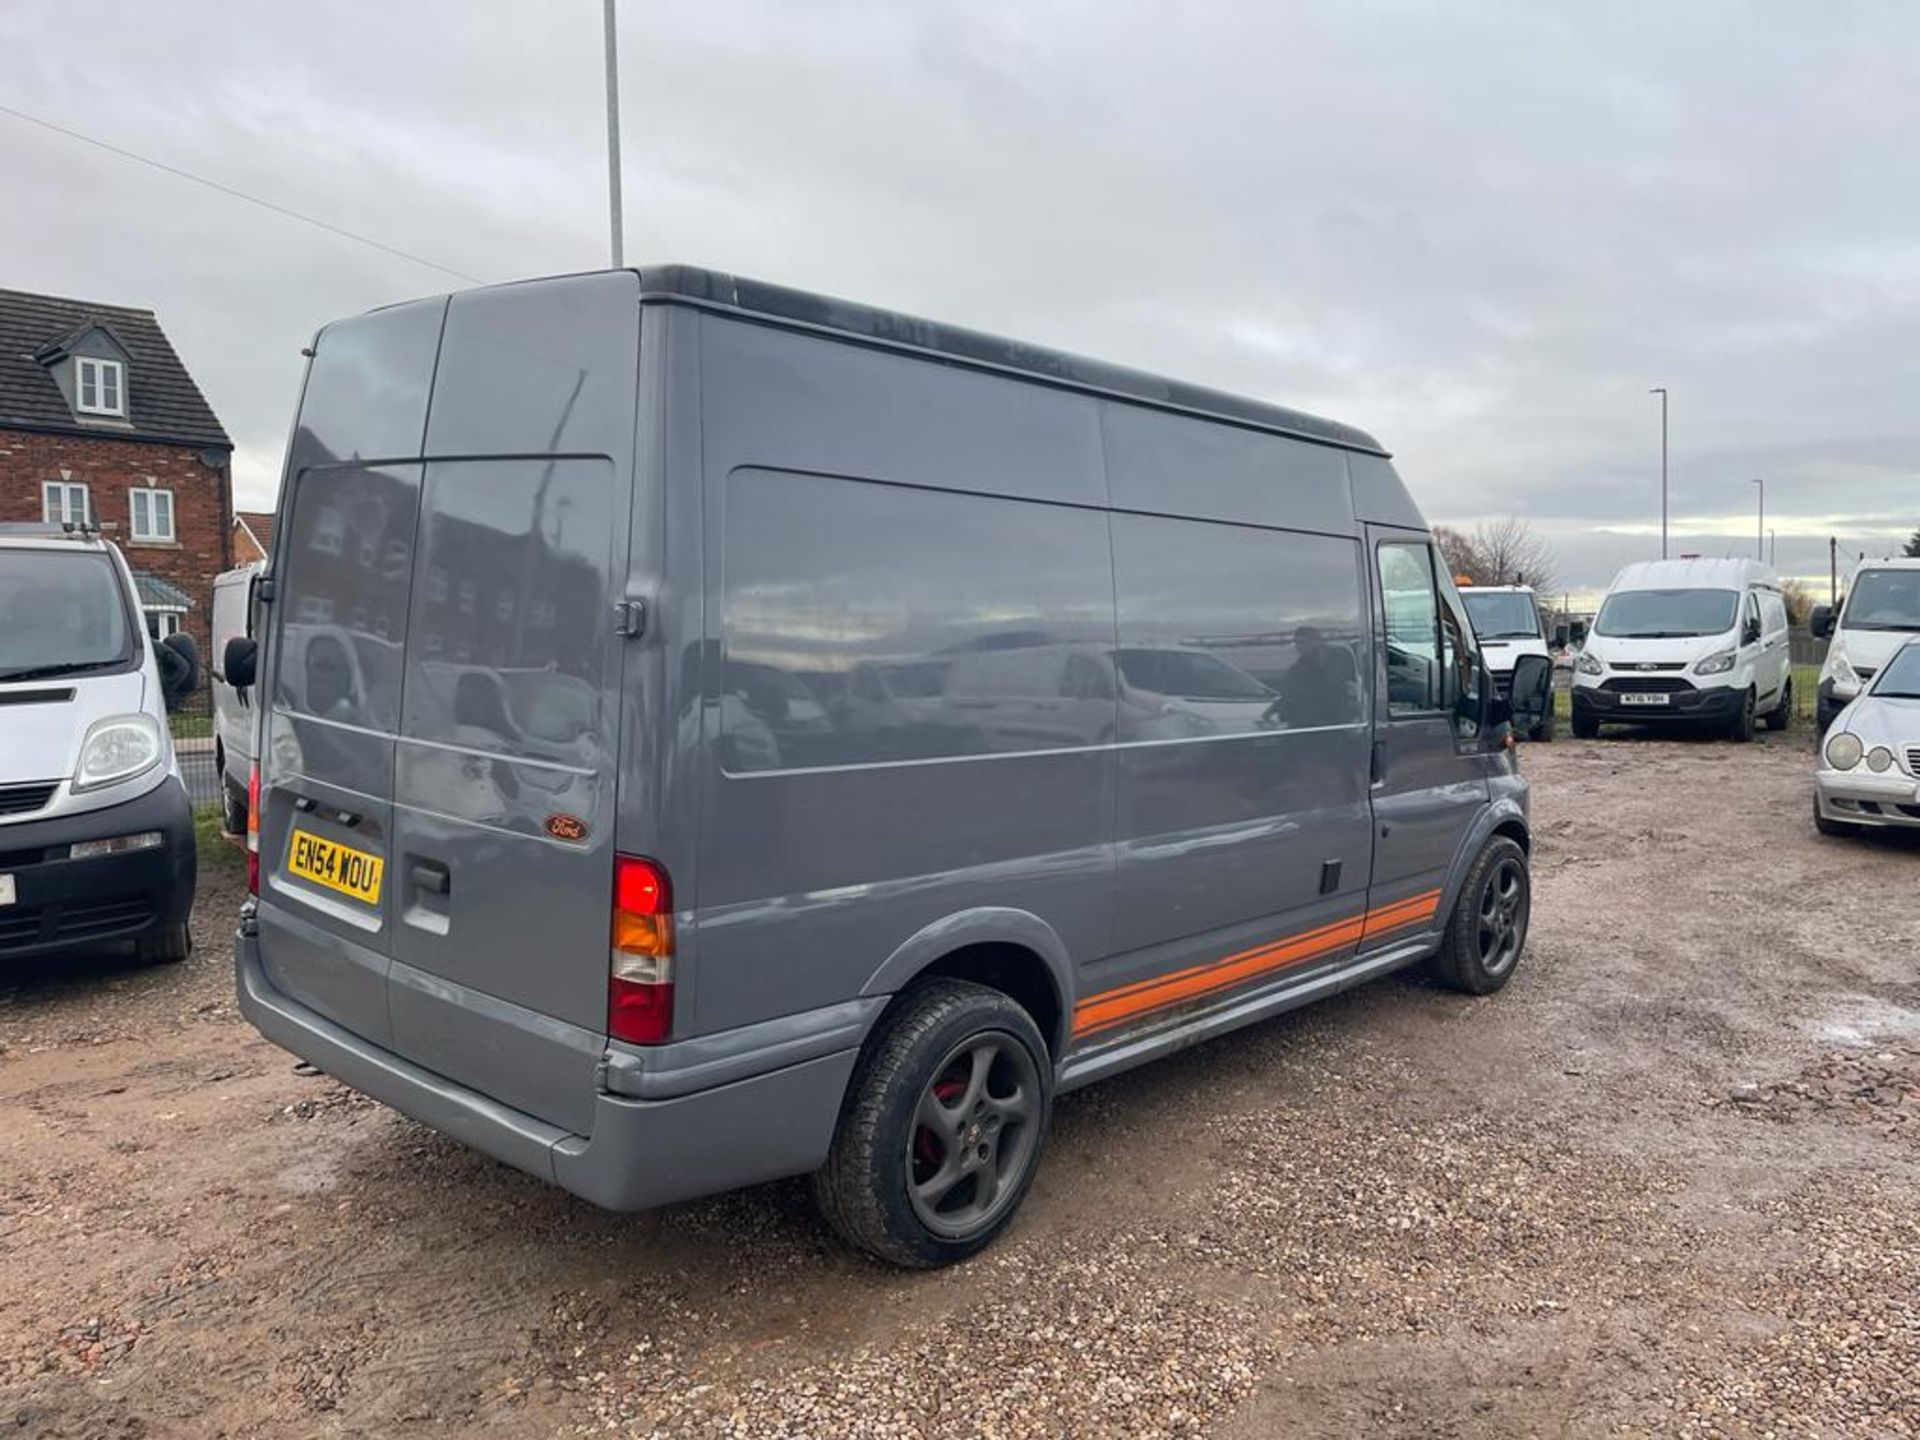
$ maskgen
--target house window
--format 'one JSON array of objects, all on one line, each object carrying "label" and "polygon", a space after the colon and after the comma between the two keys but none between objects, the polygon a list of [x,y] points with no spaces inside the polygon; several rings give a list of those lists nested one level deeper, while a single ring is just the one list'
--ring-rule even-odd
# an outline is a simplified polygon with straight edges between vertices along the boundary
[{"label": "house window", "polygon": [[82,413],[116,416],[125,415],[124,368],[120,361],[76,357],[76,410]]},{"label": "house window", "polygon": [[85,524],[89,518],[88,487],[83,483],[60,481],[43,482],[43,518],[49,524]]},{"label": "house window", "polygon": [[182,628],[182,616],[176,611],[149,609],[143,612],[148,635],[156,642],[162,641],[169,636],[180,632]]},{"label": "house window", "polygon": [[131,539],[138,542],[172,543],[176,538],[175,532],[172,491],[165,489],[136,487],[129,491]]}]

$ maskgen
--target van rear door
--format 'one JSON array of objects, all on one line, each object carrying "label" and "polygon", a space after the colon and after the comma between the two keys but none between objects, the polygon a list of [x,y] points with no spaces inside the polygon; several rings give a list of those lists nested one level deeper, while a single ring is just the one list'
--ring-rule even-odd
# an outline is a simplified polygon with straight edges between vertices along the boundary
[{"label": "van rear door", "polygon": [[[637,277],[619,272],[470,292],[448,302],[416,463],[379,469],[386,484],[407,481],[387,507],[406,523],[372,536],[350,527],[340,556],[392,601],[378,645],[363,640],[352,658],[377,666],[383,704],[337,726],[357,745],[375,728],[387,767],[355,774],[366,800],[337,837],[334,788],[298,824],[370,854],[380,867],[378,899],[304,895],[307,924],[342,923],[364,910],[358,948],[379,957],[381,1043],[428,1069],[578,1134],[591,1124],[595,1071],[604,1050],[622,651],[614,632],[615,602],[624,594],[640,323]],[[299,886],[314,849],[286,850],[291,822],[262,837],[277,888]],[[298,607],[304,594],[300,542],[311,544],[312,523],[289,537],[287,572],[278,603]],[[323,849],[318,860],[365,879],[365,864]],[[334,612],[326,623],[359,625],[361,614]],[[336,490],[356,482],[359,471],[329,477]],[[368,503],[350,488],[345,504]]]}]

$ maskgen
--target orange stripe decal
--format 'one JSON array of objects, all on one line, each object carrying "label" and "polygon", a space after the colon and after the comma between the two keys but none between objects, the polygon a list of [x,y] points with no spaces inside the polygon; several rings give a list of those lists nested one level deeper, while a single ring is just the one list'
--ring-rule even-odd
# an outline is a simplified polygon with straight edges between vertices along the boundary
[{"label": "orange stripe decal", "polygon": [[1073,1036],[1077,1038],[1117,1025],[1138,1016],[1209,995],[1265,974],[1325,956],[1378,935],[1401,930],[1428,920],[1437,910],[1441,892],[1436,889],[1288,937],[1168,974],[1124,985],[1088,997],[1074,1007]]}]

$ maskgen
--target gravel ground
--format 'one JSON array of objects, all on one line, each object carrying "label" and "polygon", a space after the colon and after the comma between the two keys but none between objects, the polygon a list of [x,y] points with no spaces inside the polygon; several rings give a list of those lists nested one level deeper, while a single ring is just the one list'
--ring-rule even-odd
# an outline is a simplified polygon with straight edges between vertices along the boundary
[{"label": "gravel ground", "polygon": [[605,1216],[294,1067],[236,1017],[223,940],[241,887],[231,866],[205,880],[195,958],[152,972],[115,960],[11,970],[0,988],[0,1426],[47,1437],[894,1435],[1920,1435],[1920,909],[1912,905],[1920,844],[1824,841],[1809,823],[1809,744],[1778,737],[1750,747],[1625,739],[1530,748],[1538,827],[1534,935],[1523,970],[1502,996],[1475,1002],[1399,976],[1067,1098],[1039,1182],[1017,1227],[986,1257],[940,1275],[893,1274],[837,1249],[790,1183],[635,1217]]}]

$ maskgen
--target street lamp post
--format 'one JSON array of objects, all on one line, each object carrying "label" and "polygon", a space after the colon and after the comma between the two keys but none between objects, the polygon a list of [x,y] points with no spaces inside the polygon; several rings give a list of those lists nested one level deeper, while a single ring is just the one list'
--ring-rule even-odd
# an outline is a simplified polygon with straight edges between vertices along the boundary
[{"label": "street lamp post", "polygon": [[616,33],[615,0],[603,0],[606,105],[607,111],[611,260],[612,267],[619,268],[623,265],[623,230]]},{"label": "street lamp post", "polygon": [[1765,520],[1765,479],[1757,478],[1752,481],[1758,488],[1758,509],[1756,546],[1758,559],[1765,561],[1766,557],[1765,542],[1766,533]]},{"label": "street lamp post", "polygon": [[1661,556],[1664,560],[1668,554],[1668,390],[1664,387],[1654,387],[1647,393],[1660,395],[1661,403]]}]

